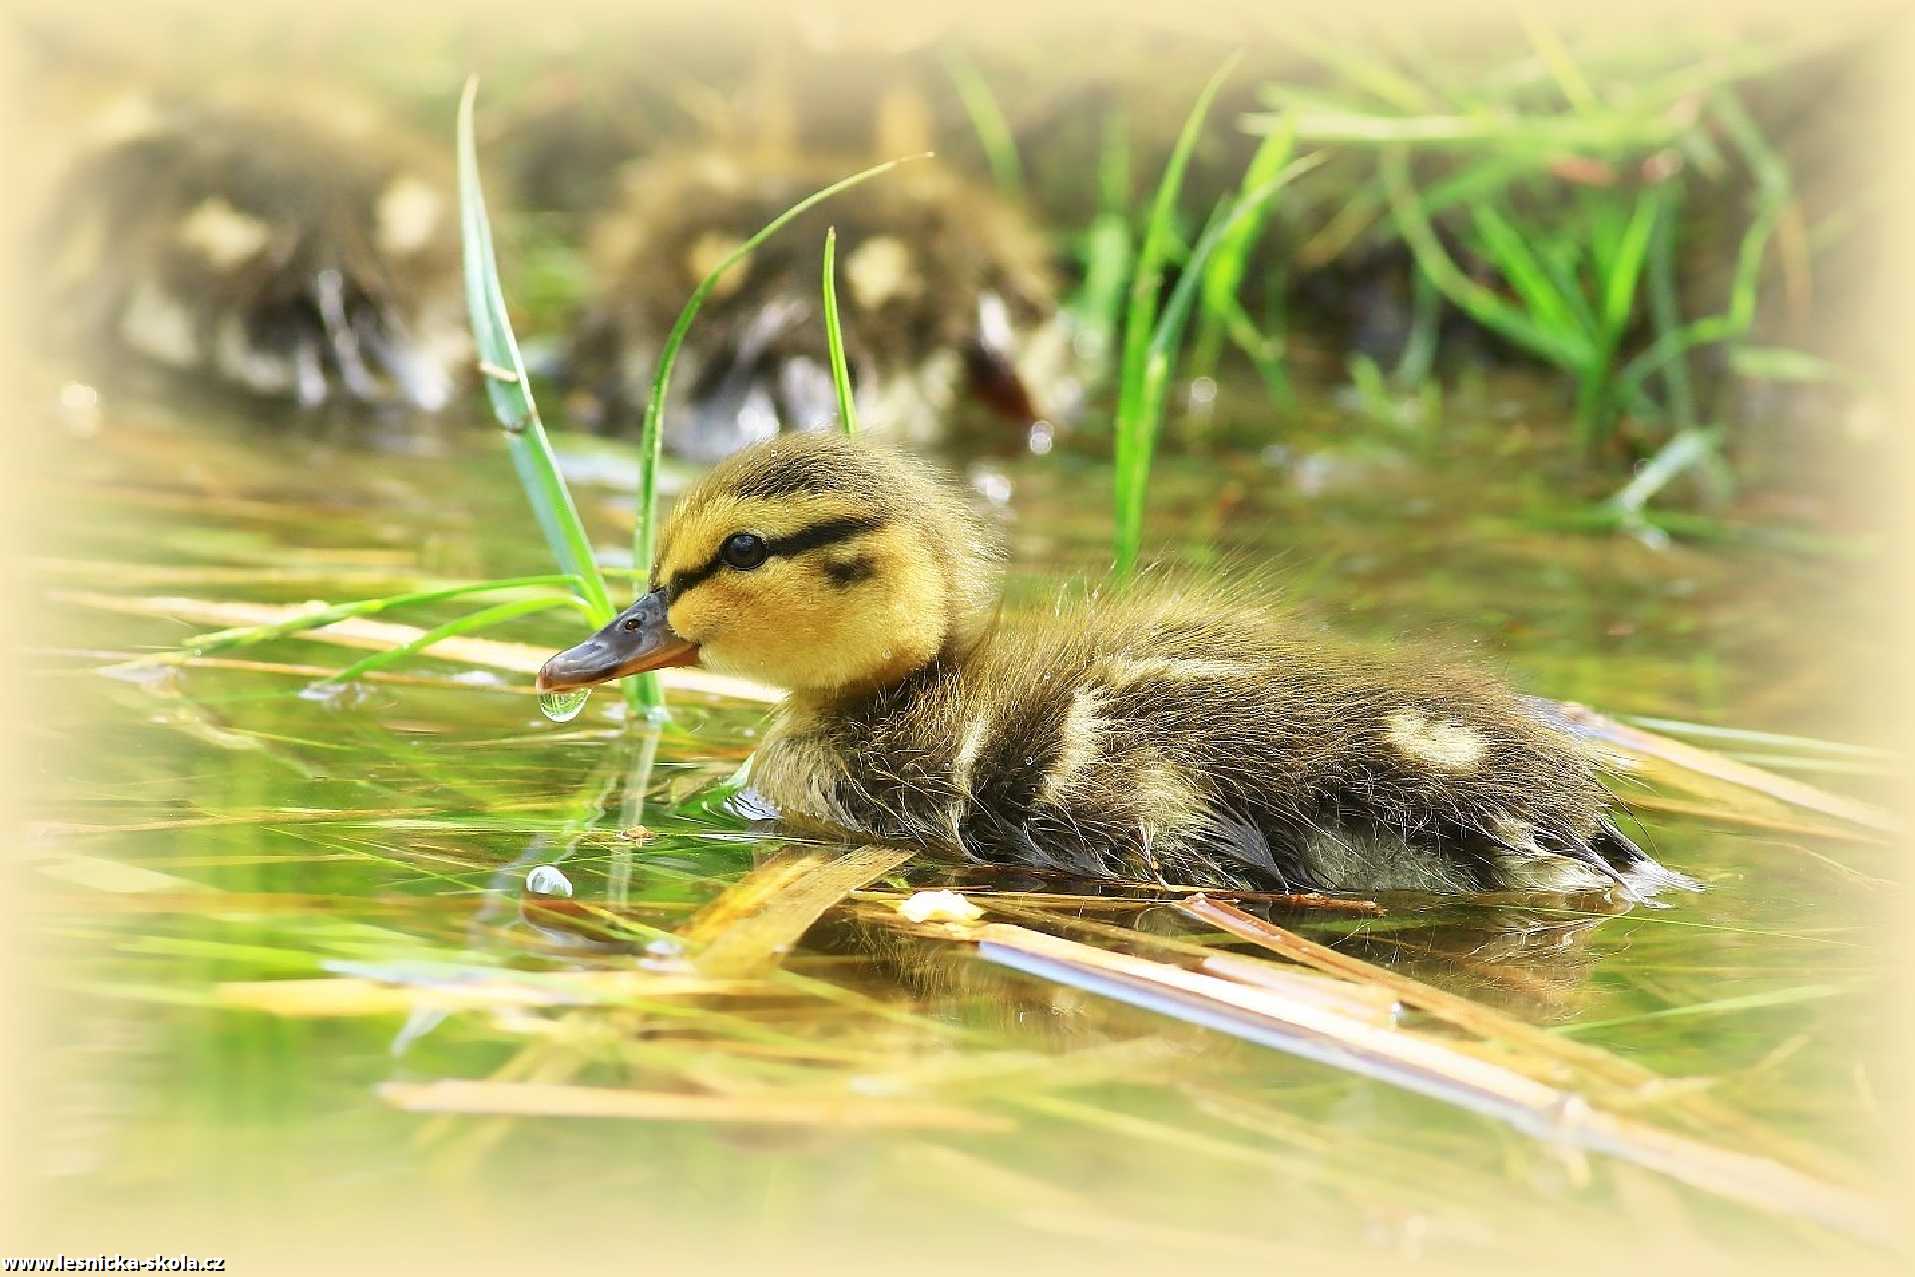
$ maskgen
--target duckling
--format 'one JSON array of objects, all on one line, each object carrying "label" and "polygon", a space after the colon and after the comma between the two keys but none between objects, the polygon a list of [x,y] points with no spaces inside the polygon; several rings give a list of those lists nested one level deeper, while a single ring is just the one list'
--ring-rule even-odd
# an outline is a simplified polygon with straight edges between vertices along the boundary
[{"label": "duckling", "polygon": [[[836,417],[820,297],[820,256],[828,227],[838,232],[837,283],[847,355],[860,414],[875,427],[914,443],[937,438],[965,392],[1022,426],[1069,411],[1075,392],[1047,243],[1014,206],[936,160],[917,160],[806,212],[720,278],[683,347],[666,418],[665,446],[690,460],[711,461],[783,429],[815,429]],[[866,166],[870,161],[764,147],[751,151],[698,150],[655,153],[629,169],[623,202],[594,227],[591,254],[605,289],[580,322],[569,358],[572,412],[608,431],[631,425],[647,397],[655,358],[685,295],[738,244],[811,192]]]},{"label": "duckling", "polygon": [[807,432],[759,442],[719,464],[681,498],[663,530],[649,590],[602,631],[544,664],[538,686],[560,692],[658,667],[694,663],[788,689],[750,772],[755,790],[792,827],[910,844],[975,861],[1177,885],[1286,890],[1617,890],[1634,899],[1689,881],[1659,866],[1622,832],[1593,758],[1546,707],[1471,669],[1379,655],[1337,642],[1237,587],[1163,578],[1057,604],[1046,616],[1000,615],[998,545],[955,487],[922,462],[862,436]]},{"label": "duckling", "polygon": [[59,183],[37,242],[56,339],[86,355],[131,356],[143,366],[212,379],[261,398],[290,400],[310,409],[335,398],[437,411],[448,403],[471,351],[463,314],[456,218],[442,148],[414,144],[384,115],[336,95],[287,92],[272,95],[121,94],[97,114]]}]

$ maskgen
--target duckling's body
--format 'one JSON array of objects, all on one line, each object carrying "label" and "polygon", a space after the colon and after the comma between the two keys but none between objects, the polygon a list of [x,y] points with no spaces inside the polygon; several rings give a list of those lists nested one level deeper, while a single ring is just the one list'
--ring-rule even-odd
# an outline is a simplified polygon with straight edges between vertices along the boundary
[{"label": "duckling's body", "polygon": [[755,446],[723,463],[682,500],[664,534],[652,592],[598,636],[548,663],[540,683],[557,689],[687,659],[791,688],[752,766],[753,787],[790,822],[903,841],[979,860],[1173,884],[1272,888],[1583,891],[1617,885],[1636,895],[1679,883],[1617,830],[1596,761],[1536,703],[1478,672],[1356,650],[1222,585],[1160,581],[1061,604],[1047,616],[1010,618],[996,614],[993,543],[953,490],[909,458],[839,435],[797,435]]},{"label": "duckling's body", "polygon": [[282,85],[232,87],[217,95],[154,91],[107,95],[74,139],[73,153],[38,239],[48,313],[57,317],[58,337],[86,356],[106,355],[309,407],[337,400],[435,410],[445,406],[470,356],[459,273],[459,247],[449,171],[438,147],[417,142],[379,110],[333,93],[295,92]]},{"label": "duckling's body", "polygon": [[1073,603],[1042,619],[999,622],[966,654],[936,661],[895,685],[851,696],[797,697],[783,708],[753,767],[753,785],[778,811],[983,860],[1134,880],[1275,889],[1586,890],[1654,878],[1655,866],[1615,828],[1593,764],[1531,704],[1474,671],[1414,666],[1342,647],[1284,616],[1167,586],[1144,586],[1115,597]]}]

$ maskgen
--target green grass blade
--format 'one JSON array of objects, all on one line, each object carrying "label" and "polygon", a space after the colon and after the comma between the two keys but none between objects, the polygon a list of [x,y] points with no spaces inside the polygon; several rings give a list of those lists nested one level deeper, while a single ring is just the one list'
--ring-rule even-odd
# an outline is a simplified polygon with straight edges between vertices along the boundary
[{"label": "green grass blade", "polygon": [[1559,288],[1556,280],[1532,252],[1524,236],[1490,203],[1484,202],[1472,209],[1472,220],[1485,254],[1539,323],[1567,334],[1586,330],[1567,291]]},{"label": "green grass blade", "polygon": [[1109,371],[1109,361],[1124,304],[1132,257],[1132,237],[1129,213],[1130,193],[1130,153],[1126,116],[1115,108],[1104,117],[1097,169],[1099,210],[1081,238],[1082,283],[1070,306],[1081,330],[1091,375],[1100,381]]},{"label": "green grass blade", "polygon": [[953,54],[945,59],[945,68],[957,92],[960,103],[977,137],[997,187],[1011,198],[1021,198],[1023,187],[1022,167],[1014,135],[988,83],[968,59]]},{"label": "green grass blade", "polygon": [[1590,363],[1591,347],[1586,338],[1539,324],[1491,290],[1469,278],[1442,247],[1421,206],[1410,179],[1407,154],[1398,148],[1385,152],[1382,163],[1386,188],[1400,228],[1420,267],[1449,300],[1485,326],[1563,368],[1579,369]]},{"label": "green grass blade", "polygon": [[1392,377],[1398,385],[1413,388],[1424,384],[1434,367],[1441,321],[1442,296],[1424,272],[1413,272],[1413,290],[1410,331]]},{"label": "green grass blade", "polygon": [[1292,179],[1320,163],[1323,157],[1315,155],[1291,162],[1278,175],[1233,204],[1227,199],[1218,205],[1190,253],[1146,345],[1138,398],[1127,436],[1120,421],[1117,487],[1120,498],[1113,571],[1120,578],[1134,571],[1141,549],[1143,508],[1155,444],[1178,351],[1211,255],[1246,222],[1262,216],[1269,201]]},{"label": "green grass blade", "polygon": [[[1266,214],[1269,203],[1286,184],[1324,161],[1321,153],[1295,160],[1235,202],[1220,204],[1186,260],[1184,269],[1164,306],[1150,343],[1150,377],[1146,395],[1150,426],[1145,442],[1153,442],[1167,390],[1169,368],[1181,343],[1184,328],[1207,275],[1207,263],[1247,225],[1256,225]],[[1150,456],[1147,449],[1142,460],[1147,468]]]},{"label": "green grass blade", "polygon": [[1797,384],[1834,384],[1861,386],[1867,383],[1862,376],[1811,353],[1788,348],[1747,345],[1738,345],[1729,353],[1729,365],[1738,375],[1754,379]]},{"label": "green grass blade", "polygon": [[442,624],[395,648],[368,656],[344,668],[326,681],[344,683],[385,667],[428,648],[446,639],[492,627],[516,618],[568,606],[579,611],[589,622],[592,618],[589,608],[581,599],[566,594],[541,598],[506,602]]},{"label": "green grass blade", "polygon": [[1320,61],[1347,80],[1354,88],[1366,93],[1388,107],[1411,115],[1431,112],[1443,104],[1434,92],[1382,58],[1355,53],[1345,39],[1324,37],[1299,23],[1287,23],[1282,31],[1281,40]]},{"label": "green grass blade", "polygon": [[1639,194],[1628,222],[1622,231],[1613,254],[1608,260],[1602,297],[1602,324],[1604,341],[1612,346],[1619,339],[1635,310],[1635,302],[1652,235],[1662,212],[1665,197],[1659,189],[1650,186]]},{"label": "green grass blade", "polygon": [[[641,435],[640,484],[634,540],[634,562],[643,569],[651,564],[655,557],[657,481],[662,449],[662,421],[673,365],[690,327],[703,304],[725,273],[781,228],[816,204],[913,159],[929,158],[930,152],[883,162],[824,187],[790,207],[719,261],[696,287],[681,310],[662,347],[655,370]],[[653,712],[663,707],[662,695],[655,675],[647,674],[638,676],[640,707]]]},{"label": "green grass blade", "polygon": [[1712,102],[1714,114],[1756,178],[1761,198],[1740,243],[1726,311],[1660,334],[1650,347],[1624,365],[1616,380],[1618,401],[1628,403],[1641,394],[1646,381],[1695,348],[1740,338],[1753,326],[1768,243],[1792,193],[1787,167],[1757,131],[1737,101],[1725,91]]},{"label": "green grass blade", "polygon": [[[1224,335],[1232,332],[1239,318],[1246,318],[1237,299],[1251,254],[1267,218],[1267,204],[1264,211],[1241,221],[1229,237],[1220,242],[1204,269],[1200,328],[1193,357],[1196,369],[1206,373],[1215,368]],[[1267,134],[1259,145],[1239,185],[1240,199],[1273,179],[1288,162],[1294,149],[1294,129],[1279,127]],[[1275,358],[1267,353],[1258,366]]]},{"label": "green grass blade", "polygon": [[473,121],[478,79],[472,76],[462,92],[457,125],[457,157],[463,268],[468,309],[481,371],[494,414],[506,432],[513,463],[546,540],[561,568],[576,580],[597,624],[608,622],[615,612],[587,536],[543,429],[504,300],[478,169]]},{"label": "green grass blade", "polygon": [[846,361],[835,288],[835,257],[836,233],[833,227],[828,229],[823,255],[822,278],[823,312],[831,370],[842,430],[849,436],[857,433],[855,402]]},{"label": "green grass blade", "polygon": [[1131,278],[1124,329],[1115,435],[1116,471],[1115,487],[1116,527],[1113,572],[1121,578],[1135,569],[1141,537],[1143,486],[1147,481],[1150,443],[1146,385],[1163,273],[1174,231],[1176,207],[1185,171],[1210,106],[1237,60],[1233,57],[1209,79],[1187,116],[1160,179]]},{"label": "green grass blade", "polygon": [[222,630],[198,636],[165,653],[159,653],[125,663],[132,667],[212,654],[220,651],[302,633],[345,620],[375,615],[396,608],[441,602],[476,594],[530,588],[563,586],[578,590],[578,579],[561,573],[501,579],[447,588],[404,593],[316,608],[275,623]]}]

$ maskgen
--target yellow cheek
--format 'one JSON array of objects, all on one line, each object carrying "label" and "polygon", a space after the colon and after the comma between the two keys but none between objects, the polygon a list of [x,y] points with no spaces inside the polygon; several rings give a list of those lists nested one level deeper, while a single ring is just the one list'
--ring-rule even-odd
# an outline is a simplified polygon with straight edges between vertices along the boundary
[{"label": "yellow cheek", "polygon": [[762,650],[765,654],[828,640],[841,619],[838,601],[822,595],[794,563],[774,563],[752,573],[722,572],[688,591],[670,610],[667,618],[675,631],[696,643],[722,645],[733,651]]}]

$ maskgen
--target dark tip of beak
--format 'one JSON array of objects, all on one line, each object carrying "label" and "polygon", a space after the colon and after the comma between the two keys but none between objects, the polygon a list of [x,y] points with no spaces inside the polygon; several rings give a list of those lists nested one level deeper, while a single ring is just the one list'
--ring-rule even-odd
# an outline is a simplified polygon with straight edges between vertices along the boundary
[{"label": "dark tip of beak", "polygon": [[633,674],[673,666],[695,664],[698,647],[673,631],[668,623],[663,591],[658,589],[641,597],[600,631],[578,645],[552,656],[537,673],[536,688],[542,694],[577,690]]}]

